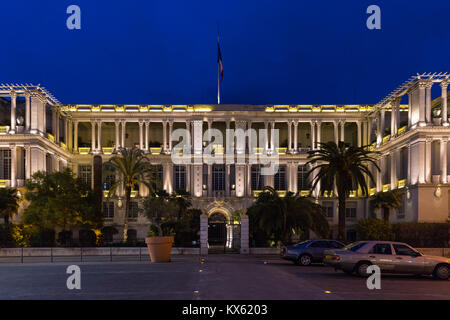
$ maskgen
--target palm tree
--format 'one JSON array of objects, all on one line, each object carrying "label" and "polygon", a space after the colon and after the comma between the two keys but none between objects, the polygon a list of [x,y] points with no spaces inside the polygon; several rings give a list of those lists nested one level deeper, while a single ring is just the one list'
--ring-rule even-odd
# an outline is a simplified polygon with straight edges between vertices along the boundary
[{"label": "palm tree", "polygon": [[338,216],[339,220],[338,227],[338,239],[345,242],[345,215],[346,199],[354,189],[361,188],[363,195],[368,195],[368,189],[365,176],[366,174],[375,185],[374,177],[368,167],[369,164],[373,164],[378,171],[380,170],[373,156],[379,152],[369,151],[368,146],[360,147],[349,146],[340,140],[337,146],[336,142],[319,143],[319,148],[314,150],[308,151],[308,161],[306,165],[312,164],[311,169],[307,172],[307,177],[313,176],[312,181],[311,190],[315,189],[318,183],[320,183],[320,192],[326,191],[331,193],[336,186],[338,197]]},{"label": "palm tree", "polygon": [[150,180],[152,179],[150,162],[148,160],[145,156],[142,150],[133,147],[132,149],[120,148],[117,155],[113,156],[107,163],[106,167],[111,171],[118,174],[118,180],[114,182],[107,195],[114,195],[119,187],[121,186],[125,192],[125,214],[124,218],[123,241],[127,242],[128,224],[128,218],[132,187],[143,184],[151,190],[149,191],[153,191],[153,185]]},{"label": "palm tree", "polygon": [[0,188],[0,216],[3,216],[5,224],[9,224],[9,217],[15,213],[16,213],[19,206],[19,202],[20,198],[18,194],[18,190],[14,188]]},{"label": "palm tree", "polygon": [[276,241],[280,241],[286,244],[290,243],[294,232],[299,231],[307,235],[310,229],[322,236],[328,235],[328,223],[322,212],[322,208],[318,205],[314,203],[308,198],[289,192],[284,197],[280,197],[278,193],[274,188],[266,186],[256,199],[256,203],[248,209],[248,214],[255,228],[265,232],[266,235],[273,235]]},{"label": "palm tree", "polygon": [[370,205],[372,208],[383,209],[383,219],[387,222],[389,222],[389,217],[390,209],[399,209],[402,205],[402,196],[399,191],[390,190],[392,191],[379,192],[372,196],[370,200]]}]

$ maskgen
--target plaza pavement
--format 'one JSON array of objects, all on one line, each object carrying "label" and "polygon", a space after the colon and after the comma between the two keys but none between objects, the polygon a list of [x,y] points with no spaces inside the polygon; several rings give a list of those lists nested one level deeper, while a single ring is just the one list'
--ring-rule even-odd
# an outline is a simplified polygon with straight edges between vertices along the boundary
[{"label": "plaza pavement", "polygon": [[[417,277],[406,275],[383,275],[381,281],[381,290],[369,290],[366,286],[366,280],[355,276],[350,276],[319,264],[308,267],[300,267],[274,256],[249,256],[230,254],[228,255],[209,255],[203,260],[197,256],[174,256],[172,263],[158,264],[151,264],[147,256],[141,261],[116,261],[54,262],[38,261],[22,263],[0,263],[0,299],[172,299],[205,300],[225,299],[234,300],[266,300],[335,299],[450,299],[450,281],[438,281],[428,277]],[[67,290],[66,281],[69,276],[66,272],[66,267],[76,263],[81,269],[81,290]]]}]

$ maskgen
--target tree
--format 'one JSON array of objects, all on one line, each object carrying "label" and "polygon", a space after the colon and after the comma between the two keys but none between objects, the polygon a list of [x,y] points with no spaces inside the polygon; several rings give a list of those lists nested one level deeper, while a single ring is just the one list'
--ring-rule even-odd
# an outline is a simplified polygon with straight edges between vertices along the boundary
[{"label": "tree", "polygon": [[173,201],[177,208],[177,219],[181,219],[186,212],[192,205],[190,198],[190,194],[188,192],[184,191],[178,191],[172,195],[170,200]]},{"label": "tree", "polygon": [[390,209],[399,209],[402,205],[402,195],[399,191],[395,190],[389,190],[391,191],[379,192],[377,193],[370,198],[370,205],[372,209],[374,208],[379,209],[383,209],[383,219],[388,222],[389,220]]},{"label": "tree", "polygon": [[301,197],[297,194],[289,192],[283,197],[279,196],[278,192],[271,187],[266,186],[257,198],[255,204],[248,208],[247,214],[248,214],[254,235],[258,234],[258,232],[263,232],[268,237],[272,237],[275,242],[290,243],[294,232],[301,232],[308,235],[310,229],[319,234],[325,236],[328,234],[328,223],[326,219],[323,215],[322,209],[319,205],[312,202],[309,198]]},{"label": "tree", "polygon": [[373,164],[378,171],[380,170],[374,157],[378,152],[369,151],[368,146],[360,147],[349,146],[341,141],[337,146],[335,142],[319,143],[319,148],[314,150],[308,151],[308,161],[305,165],[311,165],[311,169],[307,172],[307,177],[312,176],[312,181],[311,190],[315,189],[320,182],[320,192],[326,191],[331,193],[336,186],[338,197],[339,218],[338,229],[338,239],[345,242],[345,216],[346,198],[349,197],[351,191],[361,188],[363,195],[368,195],[368,188],[365,175],[375,184],[373,176],[368,167],[369,164]]},{"label": "tree", "polygon": [[115,194],[119,187],[122,187],[125,193],[125,209],[123,235],[123,242],[127,242],[128,228],[128,218],[131,196],[131,192],[135,186],[144,185],[151,191],[153,191],[153,186],[151,182],[151,171],[152,171],[149,160],[140,149],[134,147],[130,149],[124,148],[120,148],[117,155],[113,156],[107,163],[106,166],[110,172],[118,175],[118,179],[112,185],[108,193],[108,197]]},{"label": "tree", "polygon": [[19,203],[20,197],[19,197],[17,189],[13,188],[0,188],[0,214],[4,219],[5,224],[9,224],[9,219],[12,215],[16,213],[19,206]]},{"label": "tree", "polygon": [[66,168],[64,171],[51,173],[40,171],[36,172],[25,184],[27,190],[25,197],[31,204],[25,209],[23,217],[23,223],[35,225],[40,230],[53,229],[60,226],[63,230],[70,230],[75,227],[98,227],[102,222],[102,218],[94,208],[94,199],[91,188],[81,179],[74,176],[70,169]]},{"label": "tree", "polygon": [[160,237],[166,234],[172,234],[174,229],[164,232],[163,227],[164,224],[170,224],[174,223],[177,219],[179,208],[174,200],[175,199],[164,190],[159,190],[145,198],[143,204],[143,212],[151,222],[153,226],[157,228],[158,234]]}]

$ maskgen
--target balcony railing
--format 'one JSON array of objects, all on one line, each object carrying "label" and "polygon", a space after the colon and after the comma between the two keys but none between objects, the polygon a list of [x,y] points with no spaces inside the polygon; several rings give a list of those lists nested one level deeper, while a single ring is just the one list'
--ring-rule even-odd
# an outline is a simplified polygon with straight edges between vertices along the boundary
[{"label": "balcony railing", "polygon": [[401,179],[403,180],[398,180],[397,187],[398,188],[400,189],[405,187],[406,183],[406,179]]},{"label": "balcony railing", "polygon": [[160,147],[152,147],[150,148],[151,154],[161,154],[162,148]]},{"label": "balcony railing", "polygon": [[386,192],[389,191],[389,184],[386,184],[382,186],[382,192]]},{"label": "balcony railing", "polygon": [[56,141],[54,136],[52,134],[48,133],[47,132],[48,139],[54,143],[56,142],[54,141]]},{"label": "balcony railing", "polygon": [[9,126],[0,126],[0,134],[7,134],[9,131]]},{"label": "balcony railing", "polygon": [[390,136],[388,135],[386,136],[384,136],[382,140],[383,143],[387,143],[389,140]]},{"label": "balcony railing", "polygon": [[406,132],[406,128],[408,127],[404,126],[398,129],[398,135],[400,135]]},{"label": "balcony railing", "polygon": [[376,193],[376,189],[374,188],[370,188],[369,191],[369,196],[371,196],[375,194]]},{"label": "balcony railing", "polygon": [[357,195],[357,190],[351,190],[349,194],[349,197],[352,198],[356,197]]},{"label": "balcony railing", "polygon": [[111,155],[113,152],[114,148],[112,147],[102,147],[103,154],[107,155]]},{"label": "balcony railing", "polygon": [[310,190],[301,190],[300,192],[300,196],[304,197],[308,197],[310,194]]},{"label": "balcony railing", "polygon": [[0,188],[6,188],[8,184],[8,180],[0,180]]},{"label": "balcony railing", "polygon": [[80,154],[84,155],[89,154],[90,150],[90,147],[80,147],[79,149],[78,147],[79,154]]}]

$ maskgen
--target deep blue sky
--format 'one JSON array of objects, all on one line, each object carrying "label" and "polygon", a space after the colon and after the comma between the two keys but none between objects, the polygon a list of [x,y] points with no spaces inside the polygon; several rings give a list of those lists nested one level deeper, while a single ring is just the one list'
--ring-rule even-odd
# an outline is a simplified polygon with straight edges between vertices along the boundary
[{"label": "deep blue sky", "polygon": [[[319,1],[287,0],[159,0],[137,1],[72,0],[34,1],[15,0],[2,2],[0,24],[2,32],[0,82],[28,82],[44,84],[62,103],[121,104],[187,104],[216,103],[217,87],[217,22],[220,28],[224,73],[222,103],[275,104],[341,104],[376,103],[412,74],[419,72],[450,71],[450,1],[376,0]],[[66,8],[71,4],[79,4],[82,14],[82,29],[73,31],[66,29]],[[366,25],[366,7],[374,3],[381,7],[381,30],[367,30]]]}]

